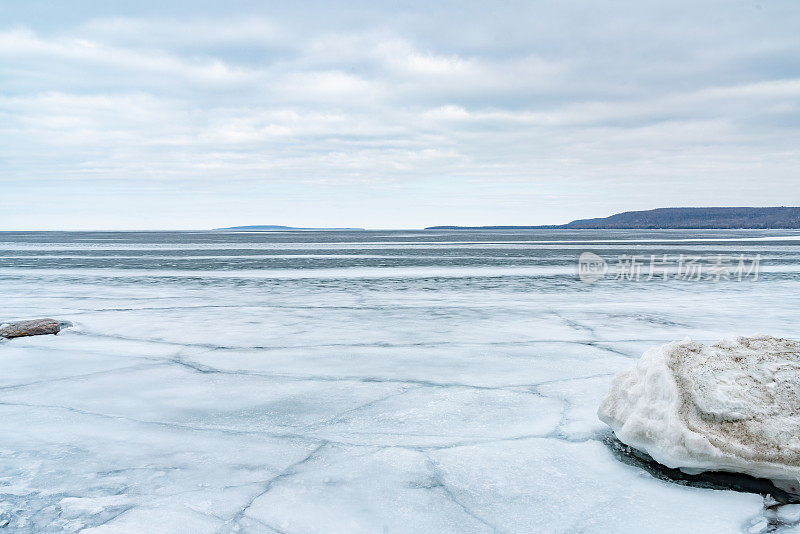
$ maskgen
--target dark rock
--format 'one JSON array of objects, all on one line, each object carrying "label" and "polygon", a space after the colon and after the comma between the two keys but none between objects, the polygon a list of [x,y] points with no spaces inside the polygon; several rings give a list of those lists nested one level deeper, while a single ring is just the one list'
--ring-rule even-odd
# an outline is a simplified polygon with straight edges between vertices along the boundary
[{"label": "dark rock", "polygon": [[11,338],[40,335],[53,334],[57,334],[60,330],[60,323],[53,319],[47,317],[42,319],[38,319],[18,322],[9,324],[0,328],[0,337]]}]

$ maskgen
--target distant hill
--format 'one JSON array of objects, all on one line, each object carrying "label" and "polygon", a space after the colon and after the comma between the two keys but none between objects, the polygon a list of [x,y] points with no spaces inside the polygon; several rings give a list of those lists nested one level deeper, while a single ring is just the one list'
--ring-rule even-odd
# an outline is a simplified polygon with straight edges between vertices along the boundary
[{"label": "distant hill", "polygon": [[343,231],[363,231],[363,228],[311,228],[295,227],[275,225],[251,225],[247,226],[239,226],[213,229],[216,231],[276,231],[293,230],[316,231],[330,230]]},{"label": "distant hill", "polygon": [[704,208],[662,208],[644,211],[633,211],[616,214],[609,217],[577,220],[561,225],[529,226],[484,226],[480,227],[434,226],[425,229],[644,229],[800,229],[800,207],[708,207]]}]

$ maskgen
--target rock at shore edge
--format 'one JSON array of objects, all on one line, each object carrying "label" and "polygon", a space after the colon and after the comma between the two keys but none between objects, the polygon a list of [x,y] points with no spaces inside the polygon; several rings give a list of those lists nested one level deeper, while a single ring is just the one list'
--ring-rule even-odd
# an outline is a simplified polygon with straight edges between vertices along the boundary
[{"label": "rock at shore edge", "polygon": [[44,318],[40,319],[30,320],[11,323],[0,327],[0,337],[11,338],[52,334],[57,334],[60,330],[60,323],[56,320],[49,318]]}]

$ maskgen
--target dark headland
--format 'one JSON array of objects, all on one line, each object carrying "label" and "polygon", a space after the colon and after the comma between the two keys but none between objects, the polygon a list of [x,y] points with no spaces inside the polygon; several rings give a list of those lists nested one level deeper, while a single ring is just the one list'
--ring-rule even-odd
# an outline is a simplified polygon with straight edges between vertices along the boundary
[{"label": "dark headland", "polygon": [[582,219],[559,225],[521,226],[437,226],[427,227],[426,230],[470,230],[535,229],[800,229],[800,207],[700,207],[696,208],[662,208],[644,211],[635,211],[620,213],[604,218]]}]

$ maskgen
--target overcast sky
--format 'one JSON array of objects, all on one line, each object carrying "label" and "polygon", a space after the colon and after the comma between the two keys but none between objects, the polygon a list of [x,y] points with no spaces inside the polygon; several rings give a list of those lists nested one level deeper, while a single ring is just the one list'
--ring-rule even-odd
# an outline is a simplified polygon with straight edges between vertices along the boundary
[{"label": "overcast sky", "polygon": [[0,229],[194,229],[251,224],[412,228],[438,224],[549,224],[631,210],[669,206],[800,205],[800,2],[793,0],[736,1],[460,2],[348,2],[346,7],[310,2],[42,1],[0,2]]}]

